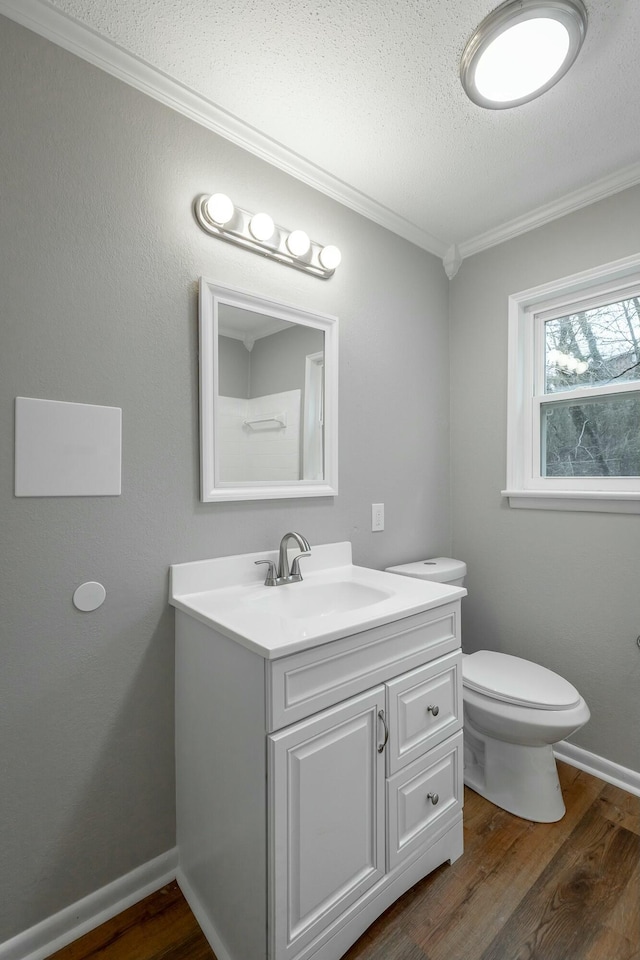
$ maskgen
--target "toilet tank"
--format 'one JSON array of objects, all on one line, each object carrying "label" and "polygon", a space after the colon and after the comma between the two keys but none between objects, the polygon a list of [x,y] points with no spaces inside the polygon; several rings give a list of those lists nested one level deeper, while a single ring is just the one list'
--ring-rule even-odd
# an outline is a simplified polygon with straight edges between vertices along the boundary
[{"label": "toilet tank", "polygon": [[437,557],[430,559],[388,567],[387,572],[419,579],[444,583],[454,586],[463,586],[466,573],[466,564],[460,560],[444,557]]}]

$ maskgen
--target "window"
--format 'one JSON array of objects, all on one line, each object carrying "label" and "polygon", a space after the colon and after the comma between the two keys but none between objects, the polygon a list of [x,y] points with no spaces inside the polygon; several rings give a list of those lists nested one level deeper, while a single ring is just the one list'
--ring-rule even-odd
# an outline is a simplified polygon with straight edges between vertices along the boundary
[{"label": "window", "polygon": [[640,513],[640,255],[509,297],[509,372],[507,488],[504,492],[512,506]]}]

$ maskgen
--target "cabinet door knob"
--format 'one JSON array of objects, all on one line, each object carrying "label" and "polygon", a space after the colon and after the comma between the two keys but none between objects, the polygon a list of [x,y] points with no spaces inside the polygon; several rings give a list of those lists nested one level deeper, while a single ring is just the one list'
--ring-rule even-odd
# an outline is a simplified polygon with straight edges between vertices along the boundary
[{"label": "cabinet door knob", "polygon": [[430,799],[432,804],[435,805],[439,802],[439,796],[437,793],[429,792],[427,795],[427,799]]},{"label": "cabinet door knob", "polygon": [[439,706],[435,705],[429,705],[427,708],[427,712],[432,714],[435,717],[437,717],[440,711],[440,710]]},{"label": "cabinet door knob", "polygon": [[378,710],[378,717],[381,721],[384,727],[385,735],[384,740],[382,744],[378,745],[377,749],[378,753],[382,753],[388,741],[389,737],[389,730],[385,718],[384,710]]}]

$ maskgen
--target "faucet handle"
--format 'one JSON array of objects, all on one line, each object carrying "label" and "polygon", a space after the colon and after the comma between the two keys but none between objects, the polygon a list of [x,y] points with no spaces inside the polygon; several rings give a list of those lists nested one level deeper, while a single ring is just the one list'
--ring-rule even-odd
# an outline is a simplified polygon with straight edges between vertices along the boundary
[{"label": "faucet handle", "polygon": [[265,581],[264,582],[266,586],[273,586],[277,585],[278,574],[276,565],[273,561],[264,559],[265,560],[259,560],[254,562],[255,565],[268,564],[268,569]]},{"label": "faucet handle", "polygon": [[297,555],[293,560],[290,574],[292,578],[295,578],[301,581],[303,578],[299,566],[299,562],[301,558],[307,557],[311,555],[310,551],[308,552],[303,552]]}]

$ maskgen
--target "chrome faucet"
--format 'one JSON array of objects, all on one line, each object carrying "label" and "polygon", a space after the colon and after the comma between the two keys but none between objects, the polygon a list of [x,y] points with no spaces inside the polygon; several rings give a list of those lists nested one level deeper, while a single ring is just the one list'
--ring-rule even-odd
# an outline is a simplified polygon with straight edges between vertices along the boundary
[{"label": "chrome faucet", "polygon": [[[300,558],[310,556],[311,548],[309,542],[301,534],[294,532],[287,532],[281,540],[279,551],[279,561],[277,570],[274,561],[264,560],[255,561],[256,565],[261,564],[268,564],[268,570],[265,582],[265,586],[278,586],[303,580],[299,565]],[[288,543],[292,539],[296,541],[302,552],[295,557],[290,570],[287,551]]]}]

